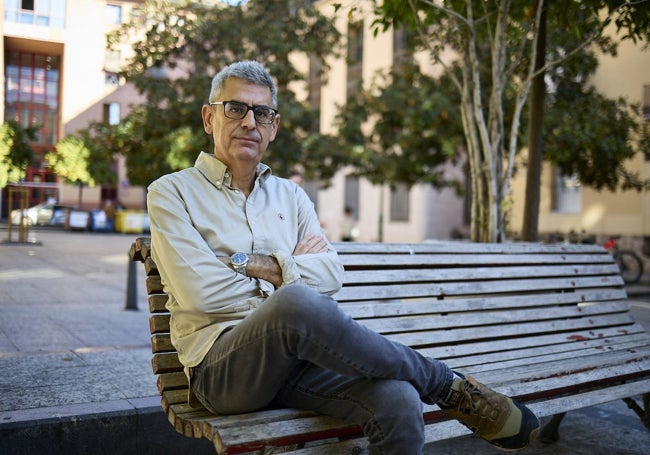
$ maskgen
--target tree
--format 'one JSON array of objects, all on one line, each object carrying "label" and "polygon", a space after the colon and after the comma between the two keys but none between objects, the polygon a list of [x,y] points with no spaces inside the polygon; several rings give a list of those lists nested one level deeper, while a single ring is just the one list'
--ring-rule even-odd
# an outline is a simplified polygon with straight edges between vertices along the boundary
[{"label": "tree", "polygon": [[[572,2],[566,7],[598,22],[598,27],[587,35],[582,35],[578,46],[555,60],[550,60],[541,68],[536,68],[535,64],[543,2],[539,0],[534,7],[528,2],[509,0],[480,1],[448,0],[444,1],[422,0],[385,0],[376,6],[376,31],[405,24],[418,32],[433,61],[444,66],[461,98],[460,109],[468,153],[472,194],[471,238],[475,241],[497,242],[505,240],[506,221],[504,205],[510,190],[510,182],[514,169],[514,159],[519,146],[521,118],[534,77],[541,72],[554,67],[602,37],[604,28],[614,20],[619,27],[625,26],[636,37],[647,36],[650,6],[647,1],[628,2],[622,1]],[[458,58],[450,63],[443,60],[441,50],[452,49]],[[504,102],[510,97],[514,100],[511,112],[506,112]],[[564,10],[567,17],[575,17]]]},{"label": "tree", "polygon": [[522,233],[522,240],[533,241],[537,240],[538,234],[539,212],[541,185],[541,175],[543,152],[543,124],[545,89],[545,71],[541,71],[545,64],[547,31],[547,12],[548,8],[545,0],[542,0],[542,9],[540,17],[539,34],[536,46],[536,54],[534,64],[535,75],[532,80],[531,91],[531,97],[529,106],[528,152],[526,187]]},{"label": "tree", "polygon": [[55,151],[46,152],[46,159],[50,167],[58,176],[63,178],[67,182],[79,185],[79,197],[78,204],[80,208],[82,204],[82,193],[83,185],[95,186],[95,180],[89,167],[91,153],[84,141],[77,137],[73,136],[69,136],[58,142]]},{"label": "tree", "polygon": [[[412,61],[406,61],[393,67],[385,74],[378,74],[374,83],[366,89],[361,89],[341,107],[335,123],[342,143],[339,147],[349,155],[355,174],[365,177],[374,184],[392,184],[402,183],[410,186],[417,183],[430,184],[437,188],[452,187],[460,191],[460,182],[449,178],[446,174],[446,165],[450,163],[456,164],[461,161],[462,129],[459,121],[458,100],[451,96],[450,79],[444,77],[437,79],[423,74],[417,64]],[[372,121],[372,128],[363,128],[368,121]]]},{"label": "tree", "polygon": [[[251,0],[242,4],[232,5],[220,2],[210,5],[199,2],[169,2],[155,0],[144,3],[139,15],[108,38],[110,46],[137,38],[133,45],[134,55],[122,75],[146,95],[148,103],[134,107],[124,123],[129,135],[120,134],[121,152],[125,155],[130,180],[137,184],[146,184],[161,175],[192,164],[199,150],[211,150],[209,139],[203,130],[200,115],[201,106],[207,101],[212,76],[225,65],[235,60],[254,59],[264,64],[276,79],[280,104],[281,130],[264,159],[278,174],[287,176],[296,173],[309,177],[329,179],[343,163],[332,158],[318,134],[317,110],[312,109],[295,96],[295,86],[306,88],[305,75],[299,72],[291,57],[293,53],[323,57],[336,51],[340,37],[331,20],[318,13],[309,0]],[[111,131],[95,131],[96,138]],[[113,143],[114,135],[105,142]]]},{"label": "tree", "polygon": [[4,188],[10,182],[17,182],[25,177],[26,170],[33,157],[33,152],[28,142],[35,140],[37,130],[34,126],[25,128],[13,120],[7,120],[4,124],[0,125],[0,188]]}]

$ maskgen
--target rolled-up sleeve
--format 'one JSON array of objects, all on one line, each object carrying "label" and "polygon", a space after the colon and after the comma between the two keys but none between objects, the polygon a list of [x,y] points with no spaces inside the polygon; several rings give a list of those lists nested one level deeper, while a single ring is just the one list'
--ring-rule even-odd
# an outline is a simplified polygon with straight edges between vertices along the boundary
[{"label": "rolled-up sleeve", "polygon": [[337,292],[341,287],[343,269],[338,258],[337,254],[333,249],[325,253],[299,255],[293,256],[285,252],[277,250],[273,254],[282,270],[284,284],[290,284],[298,282],[312,288],[321,293],[331,295]]}]

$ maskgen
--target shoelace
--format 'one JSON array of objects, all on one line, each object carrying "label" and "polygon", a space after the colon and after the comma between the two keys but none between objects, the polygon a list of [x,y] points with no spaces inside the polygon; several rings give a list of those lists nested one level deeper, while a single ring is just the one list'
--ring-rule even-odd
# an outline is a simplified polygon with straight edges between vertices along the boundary
[{"label": "shoelace", "polygon": [[[500,405],[498,397],[493,396],[489,393],[482,392],[479,388],[467,381],[462,393],[466,400],[460,400],[458,404],[459,411],[468,414],[475,415],[481,419],[481,421],[487,420],[491,422],[495,422],[500,413],[499,412]],[[471,411],[471,413],[460,409],[464,403],[468,404]]]}]

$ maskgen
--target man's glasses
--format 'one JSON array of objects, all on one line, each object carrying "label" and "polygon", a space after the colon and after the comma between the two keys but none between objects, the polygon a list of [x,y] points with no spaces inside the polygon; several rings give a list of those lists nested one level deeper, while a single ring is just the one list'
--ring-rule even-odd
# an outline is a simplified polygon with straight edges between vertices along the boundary
[{"label": "man's glasses", "polygon": [[277,110],[265,105],[259,105],[251,106],[241,102],[230,100],[232,101],[211,102],[210,105],[223,105],[224,109],[224,115],[228,118],[238,120],[243,119],[247,114],[249,110],[253,111],[255,121],[260,124],[272,124],[278,112]]}]

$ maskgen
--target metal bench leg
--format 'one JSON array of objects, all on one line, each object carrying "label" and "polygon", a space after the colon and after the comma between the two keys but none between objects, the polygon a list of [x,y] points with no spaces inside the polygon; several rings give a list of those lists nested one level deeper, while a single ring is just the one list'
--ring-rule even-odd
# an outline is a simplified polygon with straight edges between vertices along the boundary
[{"label": "metal bench leg", "polygon": [[639,416],[642,422],[649,431],[650,429],[650,393],[646,393],[642,395],[643,408],[632,398],[624,398],[623,400],[627,405],[631,409]]},{"label": "metal bench leg", "polygon": [[550,444],[559,441],[559,426],[562,420],[565,416],[566,412],[563,413],[555,414],[551,419],[542,429],[540,435],[538,439],[543,443]]}]

